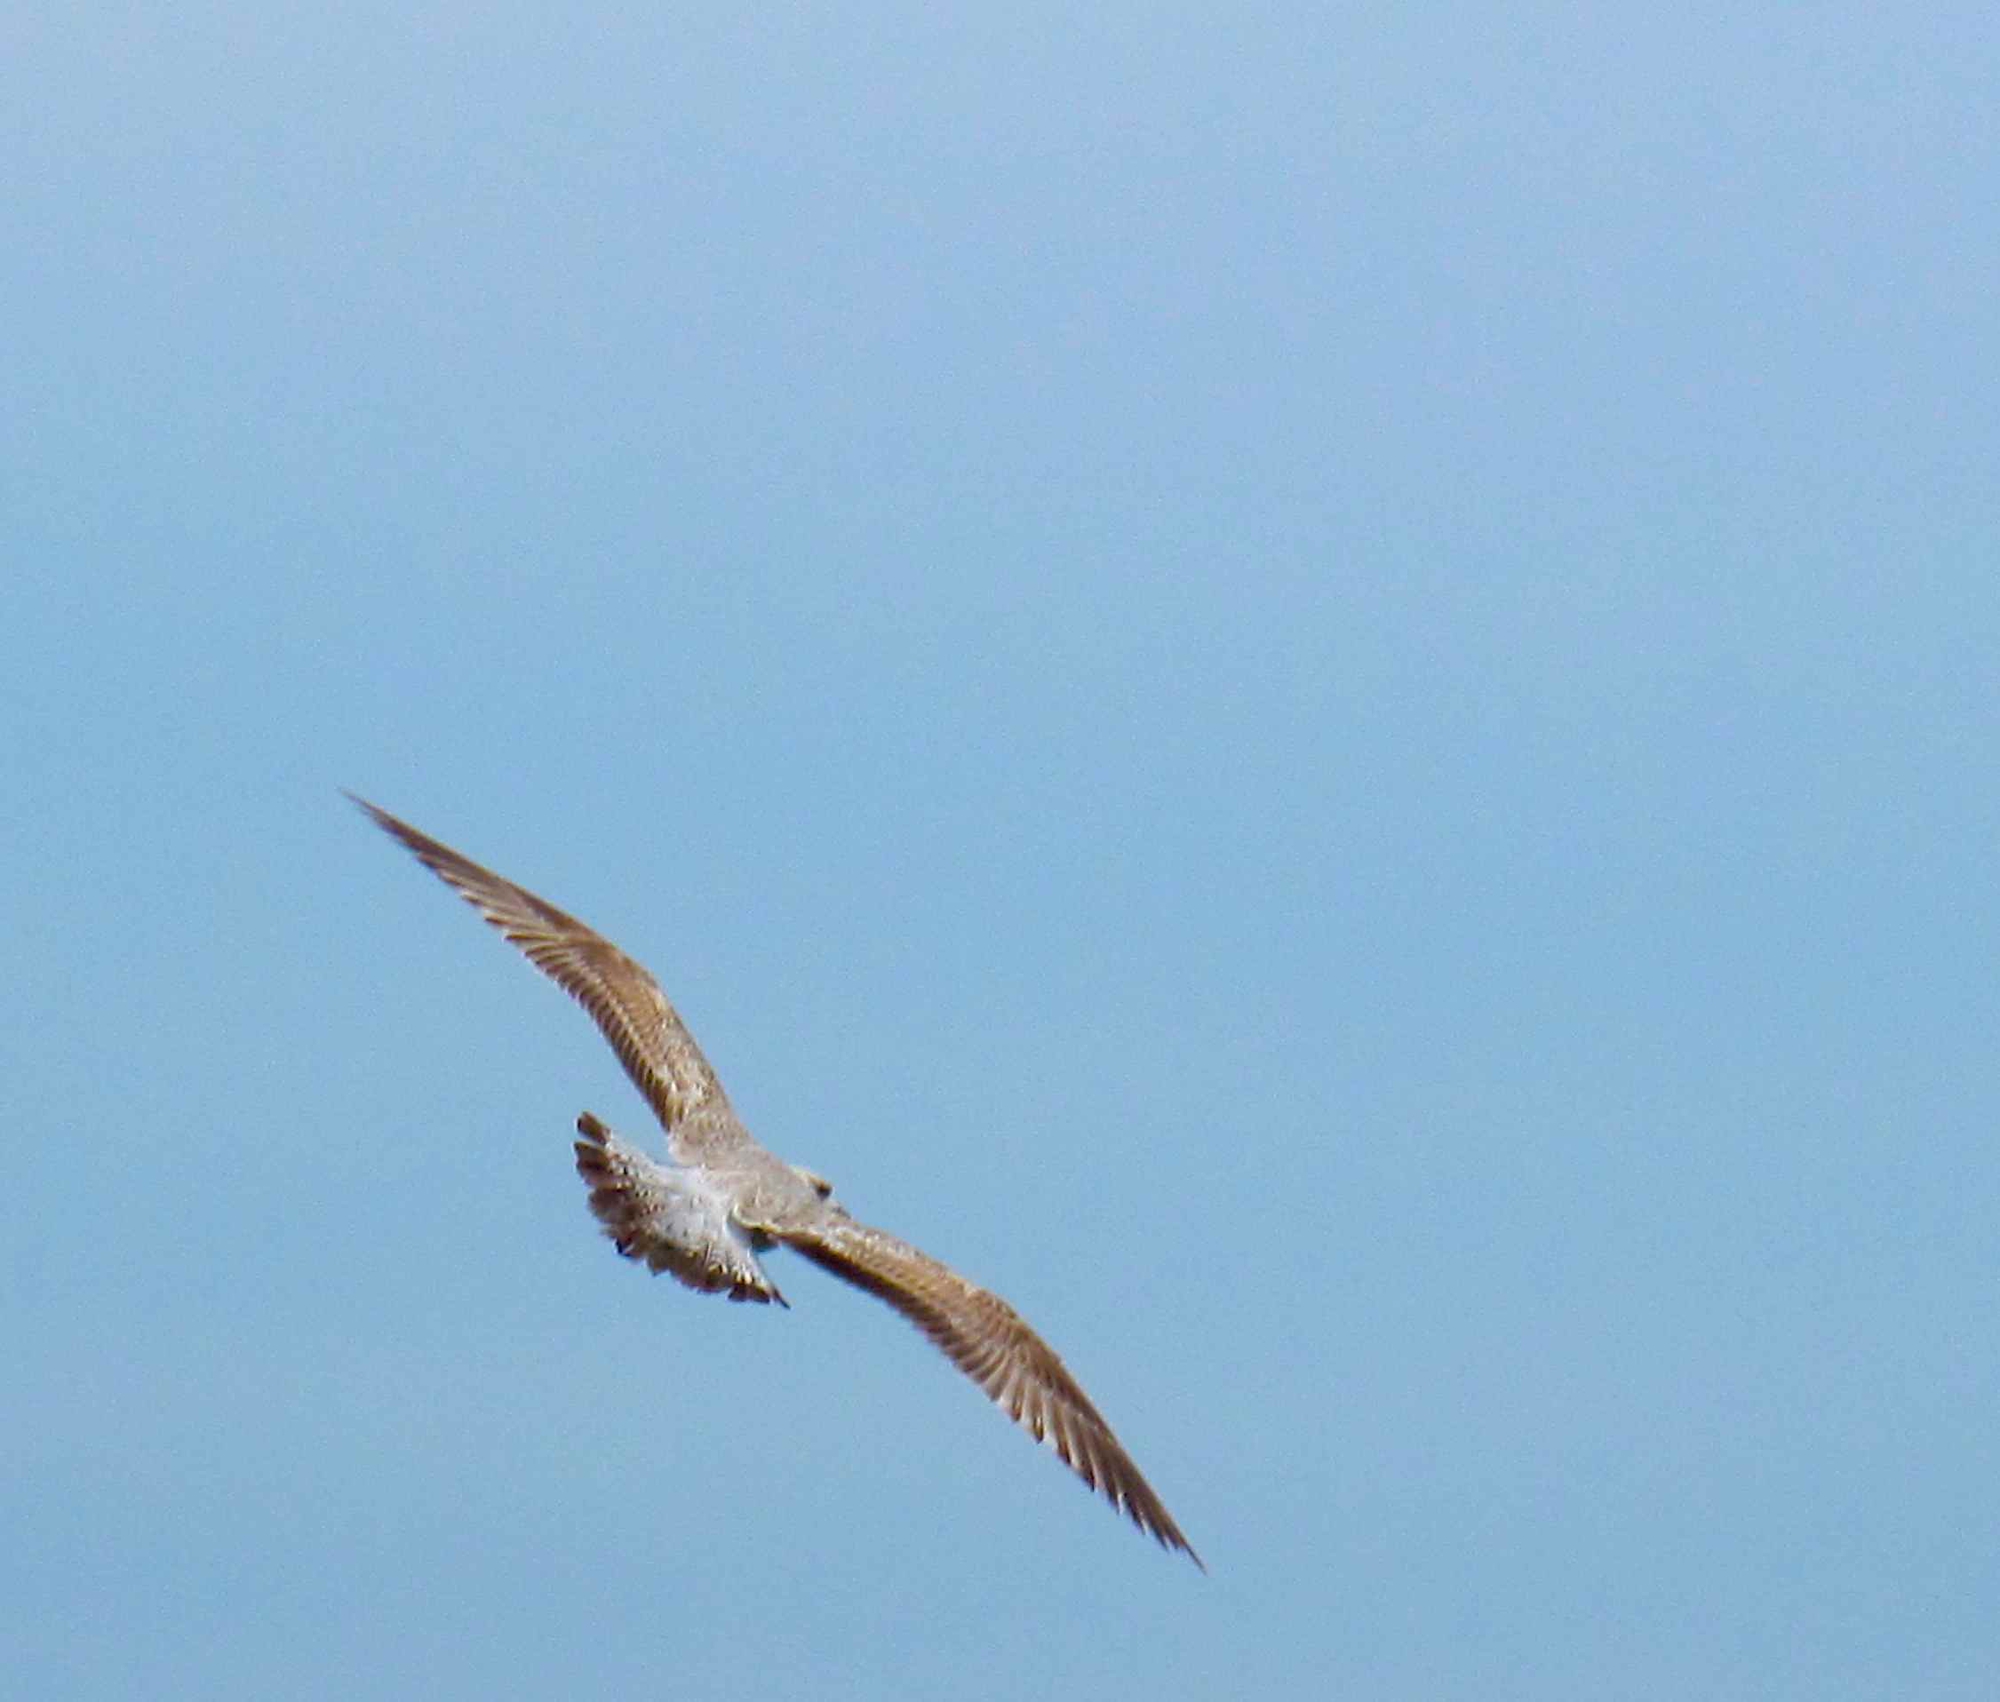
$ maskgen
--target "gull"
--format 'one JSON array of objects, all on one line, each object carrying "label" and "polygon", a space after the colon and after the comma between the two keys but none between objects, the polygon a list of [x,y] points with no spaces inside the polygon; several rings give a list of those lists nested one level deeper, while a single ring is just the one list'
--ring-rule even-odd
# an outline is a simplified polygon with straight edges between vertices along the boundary
[{"label": "gull", "polygon": [[901,1312],[999,1407],[1156,1541],[1206,1569],[1156,1494],[1061,1359],[1009,1304],[915,1247],[852,1218],[825,1179],[776,1157],[749,1134],[689,1030],[650,972],[584,923],[350,792],[352,801],[461,896],[587,1011],[666,1131],[669,1163],[662,1165],[625,1142],[587,1111],[578,1118],[574,1157],[594,1214],[620,1253],[699,1291],[789,1307],[758,1255],[785,1246]]}]

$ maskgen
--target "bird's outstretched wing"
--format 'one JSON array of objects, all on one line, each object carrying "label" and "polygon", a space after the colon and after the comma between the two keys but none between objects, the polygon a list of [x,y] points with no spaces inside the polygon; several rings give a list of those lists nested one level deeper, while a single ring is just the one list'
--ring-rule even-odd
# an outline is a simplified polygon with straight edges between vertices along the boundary
[{"label": "bird's outstretched wing", "polygon": [[682,1020],[649,971],[581,921],[460,854],[362,798],[348,794],[359,807],[465,899],[587,1010],[668,1132],[670,1153],[680,1162],[697,1162],[751,1139],[736,1118],[716,1076]]},{"label": "bird's outstretched wing", "polygon": [[1186,1552],[1199,1568],[1202,1564],[1161,1501],[1057,1354],[1006,1302],[897,1238],[844,1217],[795,1228],[772,1225],[772,1235],[834,1274],[886,1301],[909,1319],[1016,1422],[1050,1447],[1083,1479],[1165,1547]]}]

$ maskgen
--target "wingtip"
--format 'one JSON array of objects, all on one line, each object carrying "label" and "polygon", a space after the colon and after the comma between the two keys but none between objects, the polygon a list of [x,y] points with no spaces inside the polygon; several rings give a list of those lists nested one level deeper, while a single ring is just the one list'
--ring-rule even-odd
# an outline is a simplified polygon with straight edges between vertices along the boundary
[{"label": "wingtip", "polygon": [[340,787],[341,794],[375,825],[413,850],[417,849],[411,837],[417,832],[390,812],[350,789]]},{"label": "wingtip", "polygon": [[1205,1577],[1209,1572],[1206,1564],[1165,1511],[1164,1507],[1158,1507],[1158,1518],[1144,1518],[1137,1508],[1127,1508],[1128,1515],[1143,1532],[1152,1536],[1165,1550],[1183,1552]]}]

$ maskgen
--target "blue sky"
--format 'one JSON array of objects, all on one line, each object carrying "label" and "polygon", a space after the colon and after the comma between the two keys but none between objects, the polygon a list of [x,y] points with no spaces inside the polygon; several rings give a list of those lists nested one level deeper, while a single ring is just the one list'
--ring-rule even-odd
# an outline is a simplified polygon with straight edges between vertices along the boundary
[{"label": "blue sky", "polygon": [[[0,1665],[38,1697],[567,1696],[655,1689],[910,1696],[1984,1698],[2000,1663],[1995,687],[2000,641],[1995,25],[1988,9],[1302,8],[791,8],[698,20],[580,7],[45,9],[0,25],[4,696],[0,1158]],[[834,1179],[849,1206],[1007,1294],[1066,1355],[1212,1568],[1159,1554],[1026,1443],[889,1311],[789,1260],[790,1313],[730,1307],[643,1277],[595,1237],[567,1153],[579,1109],[641,1135],[645,1115],[584,1020],[338,796],[349,786],[598,924],[659,972],[762,1138]]]}]

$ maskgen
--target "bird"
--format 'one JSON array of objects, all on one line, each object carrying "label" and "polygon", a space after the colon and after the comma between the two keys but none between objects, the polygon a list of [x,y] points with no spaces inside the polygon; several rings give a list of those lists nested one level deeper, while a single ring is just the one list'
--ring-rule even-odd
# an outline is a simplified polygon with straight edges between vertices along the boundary
[{"label": "bird", "polygon": [[661,1165],[586,1111],[577,1118],[574,1157],[593,1214],[619,1253],[700,1292],[790,1308],[759,1256],[782,1246],[884,1302],[908,1319],[1003,1411],[1162,1547],[1207,1568],[1063,1360],[1007,1302],[919,1249],[850,1215],[824,1177],[780,1159],[751,1136],[688,1028],[651,973],[587,924],[351,792],[350,801],[450,887],[586,1010],[665,1131],[668,1162]]}]

